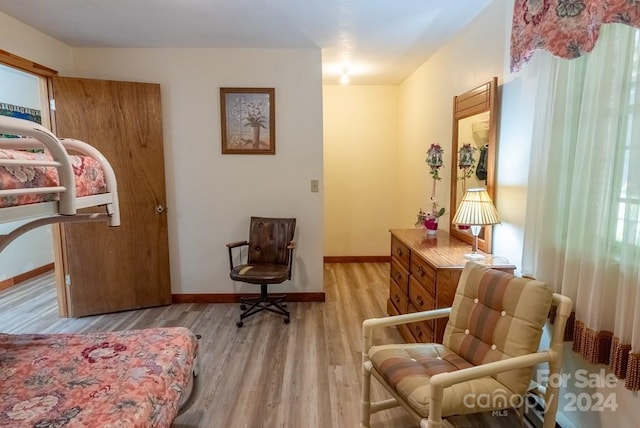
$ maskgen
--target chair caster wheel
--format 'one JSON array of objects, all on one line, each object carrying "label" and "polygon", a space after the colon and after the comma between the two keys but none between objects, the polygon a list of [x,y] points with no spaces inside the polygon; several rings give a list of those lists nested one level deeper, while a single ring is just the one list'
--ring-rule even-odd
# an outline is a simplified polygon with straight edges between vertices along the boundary
[{"label": "chair caster wheel", "polygon": [[284,321],[285,324],[289,324],[290,322],[290,318],[285,318]]},{"label": "chair caster wheel", "polygon": [[246,306],[245,304],[241,304],[240,307],[241,310],[246,310]]},{"label": "chair caster wheel", "polygon": [[243,323],[244,322],[240,321],[236,323],[237,327],[242,327],[243,325]]}]

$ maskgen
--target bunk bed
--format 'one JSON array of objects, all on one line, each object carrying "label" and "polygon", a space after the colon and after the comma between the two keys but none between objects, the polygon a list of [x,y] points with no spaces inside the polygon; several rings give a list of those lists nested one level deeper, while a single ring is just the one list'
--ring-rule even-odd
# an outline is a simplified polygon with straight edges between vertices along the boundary
[{"label": "bunk bed", "polygon": [[[72,139],[59,139],[47,129],[37,123],[12,117],[0,116],[0,193],[0,223],[27,221],[7,234],[0,236],[0,251],[19,236],[34,228],[49,224],[67,222],[108,221],[110,226],[118,226],[120,221],[116,178],[113,169],[107,160],[98,150],[86,143]],[[103,205],[105,213],[78,213],[79,209]]]},{"label": "bunk bed", "polygon": [[[25,427],[82,426],[169,427],[177,415],[185,411],[193,401],[197,361],[198,337],[185,327],[160,327],[114,332],[64,334],[0,334],[0,426]],[[18,224],[11,232],[0,236],[0,252],[19,236],[34,228],[55,223],[107,221],[110,226],[119,226],[120,221],[116,177],[110,164],[98,150],[86,143],[71,139],[60,139],[44,127],[26,120],[0,116],[0,223]],[[104,207],[104,212],[82,213],[77,210],[91,207]]]}]

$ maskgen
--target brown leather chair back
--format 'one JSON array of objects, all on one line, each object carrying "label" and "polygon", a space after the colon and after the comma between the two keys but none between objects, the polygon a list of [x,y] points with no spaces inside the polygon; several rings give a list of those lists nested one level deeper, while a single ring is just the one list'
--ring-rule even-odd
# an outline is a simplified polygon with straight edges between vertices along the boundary
[{"label": "brown leather chair back", "polygon": [[296,222],[296,218],[279,218],[251,217],[249,237],[248,264],[257,264],[266,263],[288,265],[290,252],[287,248],[289,243],[293,240],[295,231]]}]

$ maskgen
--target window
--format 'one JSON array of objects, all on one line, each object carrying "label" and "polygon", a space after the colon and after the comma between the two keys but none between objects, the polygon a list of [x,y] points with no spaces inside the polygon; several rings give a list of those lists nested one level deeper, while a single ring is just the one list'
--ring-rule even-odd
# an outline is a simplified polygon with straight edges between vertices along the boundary
[{"label": "window", "polygon": [[627,113],[622,119],[624,123],[619,127],[625,131],[621,135],[621,145],[616,170],[620,173],[616,183],[619,190],[615,196],[618,200],[618,208],[614,226],[615,243],[621,245],[627,244],[640,247],[640,175],[638,171],[640,167],[640,104],[638,99],[640,82],[638,73],[640,69],[640,32],[635,31],[635,48],[628,67],[631,71],[629,77]]}]

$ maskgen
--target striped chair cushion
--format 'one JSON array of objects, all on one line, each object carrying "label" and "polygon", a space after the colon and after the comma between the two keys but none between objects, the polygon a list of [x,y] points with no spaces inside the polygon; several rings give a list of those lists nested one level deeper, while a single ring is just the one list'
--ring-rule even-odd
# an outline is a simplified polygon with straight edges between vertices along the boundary
[{"label": "striped chair cushion", "polygon": [[[461,276],[442,343],[470,363],[476,365],[531,353],[537,351],[543,329],[551,304],[553,292],[547,285],[539,281],[517,277],[473,262],[468,262]],[[494,378],[514,393],[523,394],[528,387],[533,369],[522,369],[499,374]]]},{"label": "striped chair cushion", "polygon": [[[459,282],[442,344],[403,344],[374,346],[369,351],[369,357],[375,370],[373,374],[380,377],[389,385],[423,417],[428,417],[430,378],[439,373],[455,371],[469,367],[537,351],[542,331],[551,303],[553,291],[542,282],[521,278],[468,261],[464,269]],[[484,410],[508,408],[510,403],[517,403],[528,387],[533,369],[520,369],[457,384],[444,390],[442,417],[476,412],[479,405]]]},{"label": "striped chair cushion", "polygon": [[[375,346],[370,349],[369,356],[375,370],[384,380],[405,401],[419,414],[423,417],[428,417],[429,411],[429,386],[431,376],[441,373],[454,371],[472,366],[471,364],[441,344],[404,344],[402,345],[387,345]],[[459,414],[472,413],[477,411],[477,400],[495,393],[501,394],[503,403],[507,400],[512,400],[511,395],[498,381],[491,377],[485,377],[476,380],[455,385],[444,390],[442,413],[443,417]],[[491,406],[492,402],[482,403],[483,407],[487,404],[486,410],[498,409],[505,406]]]}]

